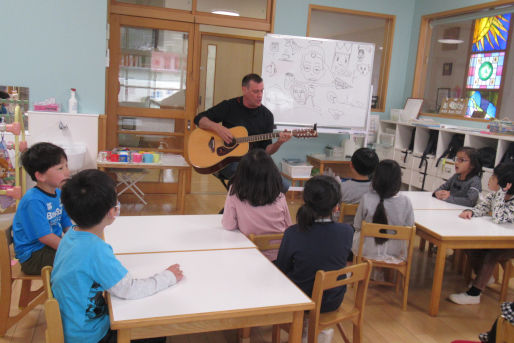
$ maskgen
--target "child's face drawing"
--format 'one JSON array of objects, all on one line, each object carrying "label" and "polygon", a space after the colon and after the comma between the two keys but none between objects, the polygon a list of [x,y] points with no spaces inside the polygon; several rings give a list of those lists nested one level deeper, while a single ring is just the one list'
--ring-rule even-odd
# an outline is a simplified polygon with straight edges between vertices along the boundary
[{"label": "child's face drawing", "polygon": [[312,81],[316,81],[320,79],[323,74],[324,70],[323,59],[322,51],[317,49],[312,49],[306,53],[303,57],[301,69],[304,76],[307,80]]},{"label": "child's face drawing", "polygon": [[338,75],[348,67],[349,62],[350,58],[350,54],[346,53],[342,53],[338,52],[340,53],[335,53],[334,58],[334,60],[332,66],[332,71],[337,75]]}]

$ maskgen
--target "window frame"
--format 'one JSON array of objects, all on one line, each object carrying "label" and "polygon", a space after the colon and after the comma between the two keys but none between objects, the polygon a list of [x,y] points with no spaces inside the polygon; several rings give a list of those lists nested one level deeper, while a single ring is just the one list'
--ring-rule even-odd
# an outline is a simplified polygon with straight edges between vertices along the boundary
[{"label": "window frame", "polygon": [[[507,5],[514,5],[514,1],[510,0],[508,1],[497,1],[440,12],[425,15],[421,17],[420,29],[414,75],[412,90],[412,97],[418,97],[423,98],[427,81],[428,63],[430,55],[430,49],[433,30],[430,23],[435,20],[455,17],[467,14],[471,14],[488,9],[493,9]],[[431,117],[440,118],[457,119],[465,121],[484,122],[489,122],[490,119],[473,118],[457,115],[425,113],[423,111],[420,115]],[[466,55],[467,60],[465,65],[468,66],[469,60],[469,55]],[[501,107],[501,99],[502,91],[500,91],[500,103],[498,107]],[[510,40],[514,39],[511,35]]]},{"label": "window frame", "polygon": [[376,19],[384,19],[386,22],[386,28],[384,31],[384,46],[381,61],[379,75],[379,83],[377,91],[378,98],[377,107],[371,109],[371,112],[384,112],[386,107],[388,84],[389,75],[394,37],[396,20],[396,16],[394,15],[348,9],[310,4],[309,7],[306,36],[310,38],[311,20],[311,15],[313,10],[353,15],[366,16]]}]

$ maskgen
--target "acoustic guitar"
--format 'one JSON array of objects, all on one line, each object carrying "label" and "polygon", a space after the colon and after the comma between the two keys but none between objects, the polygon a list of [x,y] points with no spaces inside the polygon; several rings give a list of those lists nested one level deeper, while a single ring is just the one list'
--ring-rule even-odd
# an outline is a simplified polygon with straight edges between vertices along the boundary
[{"label": "acoustic guitar", "polygon": [[[233,136],[233,140],[230,144],[226,144],[216,133],[198,128],[194,129],[188,140],[188,155],[190,163],[196,171],[202,174],[210,174],[220,170],[230,163],[237,161],[249,151],[249,143],[259,141],[268,140],[279,136],[279,133],[269,133],[249,136],[245,127],[241,126],[237,126],[229,129]],[[305,129],[291,130],[292,136],[299,138],[304,138],[317,137],[317,130],[315,124],[313,128]]]}]

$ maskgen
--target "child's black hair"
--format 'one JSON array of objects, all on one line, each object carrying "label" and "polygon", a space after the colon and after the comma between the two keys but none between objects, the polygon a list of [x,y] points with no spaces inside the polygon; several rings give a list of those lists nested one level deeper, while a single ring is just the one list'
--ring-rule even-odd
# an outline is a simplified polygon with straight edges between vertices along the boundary
[{"label": "child's black hair", "polygon": [[351,158],[352,165],[358,174],[366,176],[371,176],[376,168],[378,163],[379,163],[379,159],[377,155],[374,150],[367,148],[360,148],[354,152]]},{"label": "child's black hair", "polygon": [[72,220],[82,229],[88,229],[100,223],[106,215],[110,209],[116,206],[117,202],[117,196],[113,179],[103,172],[95,169],[87,169],[76,174],[62,186],[61,200],[66,211]]},{"label": "child's black hair", "polygon": [[253,149],[244,156],[240,161],[235,174],[231,182],[231,187],[230,194],[235,195],[242,201],[247,201],[253,206],[262,206],[274,203],[281,191],[282,181],[280,173],[272,158],[262,149]]},{"label": "child's black hair", "polygon": [[[498,165],[494,168],[493,173],[498,179],[498,184],[502,189],[506,187],[507,183],[514,184],[514,163],[510,162],[506,162],[508,163],[503,163]],[[512,186],[507,192],[507,194],[512,195],[514,194],[514,187]]]},{"label": "child's black hair", "polygon": [[320,175],[310,178],[305,184],[303,195],[304,203],[298,210],[296,217],[297,222],[301,231],[308,231],[316,219],[331,217],[334,207],[338,204],[341,197],[341,193],[340,186],[333,177],[325,175]]},{"label": "child's black hair", "polygon": [[472,177],[476,175],[476,176],[481,177],[482,175],[482,164],[480,160],[480,156],[478,150],[474,148],[466,146],[464,146],[457,151],[457,153],[461,152],[465,153],[468,157],[470,161],[470,165],[472,169],[468,175],[467,174],[466,179],[470,179]]},{"label": "child's black hair", "polygon": [[61,163],[62,158],[67,159],[65,151],[60,147],[51,143],[46,142],[42,142],[33,145],[24,152],[21,157],[22,165],[33,181],[36,181],[35,172],[44,173],[50,168]]},{"label": "child's black hair", "polygon": [[[393,160],[384,160],[379,162],[372,179],[372,187],[378,195],[380,199],[372,219],[373,223],[388,224],[387,214],[384,205],[384,200],[392,197],[400,191],[402,171],[398,163]],[[375,238],[375,242],[378,244],[382,244],[388,239],[380,238]]]}]

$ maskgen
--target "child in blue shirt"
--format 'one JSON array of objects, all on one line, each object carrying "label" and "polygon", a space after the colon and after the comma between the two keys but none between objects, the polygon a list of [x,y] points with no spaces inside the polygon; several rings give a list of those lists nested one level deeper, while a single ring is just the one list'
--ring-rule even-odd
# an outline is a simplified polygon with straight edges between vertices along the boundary
[{"label": "child in blue shirt", "polygon": [[22,155],[21,160],[23,166],[32,179],[37,185],[26,192],[19,204],[13,222],[13,236],[16,258],[20,261],[22,270],[25,274],[36,275],[41,274],[41,269],[46,265],[52,265],[54,258],[64,230],[71,226],[72,222],[64,210],[60,198],[61,193],[59,189],[69,177],[69,171],[67,165],[67,157],[63,149],[53,144],[44,142],[33,145]]},{"label": "child in blue shirt", "polygon": [[[134,279],[115,256],[110,245],[104,242],[102,238],[105,227],[113,223],[120,210],[114,182],[106,173],[92,169],[82,171],[75,175],[63,186],[62,201],[66,210],[77,225],[67,232],[58,248],[51,277],[52,290],[60,306],[65,342],[70,343],[79,343],[116,342],[116,333],[109,329],[110,325],[107,307],[103,294],[106,290],[118,298],[135,299],[148,296],[167,288],[181,280],[183,275],[178,264],[173,265],[161,272],[145,279]],[[150,340],[144,342],[165,342],[165,338]]]}]

